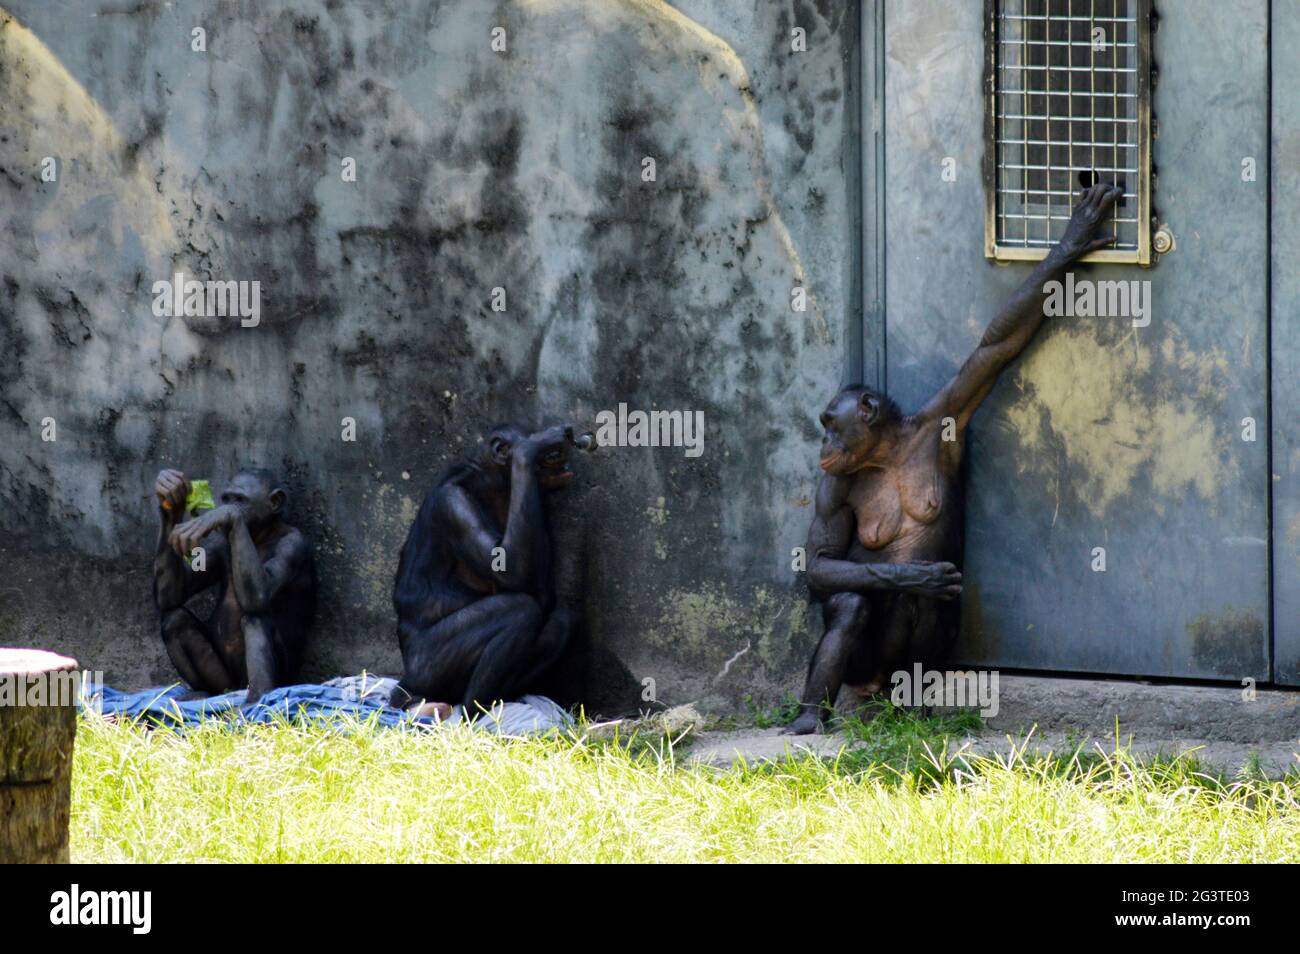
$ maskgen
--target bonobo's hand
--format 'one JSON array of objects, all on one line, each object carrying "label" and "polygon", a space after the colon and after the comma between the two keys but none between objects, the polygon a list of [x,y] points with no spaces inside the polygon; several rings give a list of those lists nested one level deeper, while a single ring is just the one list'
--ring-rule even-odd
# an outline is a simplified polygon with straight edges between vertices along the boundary
[{"label": "bonobo's hand", "polygon": [[183,516],[185,504],[190,490],[190,485],[182,471],[171,469],[164,469],[159,472],[154,485],[154,491],[158,498],[160,508],[164,514],[176,519]]},{"label": "bonobo's hand", "polygon": [[1076,206],[1058,247],[1072,260],[1111,244],[1117,239],[1111,234],[1097,236],[1098,227],[1108,217],[1113,206],[1123,193],[1123,188],[1118,185],[1096,182],[1085,190]]},{"label": "bonobo's hand", "polygon": [[566,426],[553,426],[530,435],[525,439],[517,443],[511,451],[514,459],[531,465],[549,454],[565,451],[570,444]]},{"label": "bonobo's hand", "polygon": [[235,520],[240,519],[241,515],[238,509],[229,505],[225,505],[206,511],[199,516],[181,524],[172,531],[168,539],[173,550],[183,559],[188,560],[193,548],[199,545],[202,539],[210,533],[229,530]]},{"label": "bonobo's hand", "polygon": [[895,581],[899,589],[913,594],[940,599],[951,599],[961,594],[961,573],[954,564],[947,562],[929,562],[917,561],[896,564]]}]

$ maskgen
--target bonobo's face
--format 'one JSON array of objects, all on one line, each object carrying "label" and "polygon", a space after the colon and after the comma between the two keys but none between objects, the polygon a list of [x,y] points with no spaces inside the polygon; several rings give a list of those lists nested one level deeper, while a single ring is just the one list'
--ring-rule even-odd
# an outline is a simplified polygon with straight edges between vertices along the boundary
[{"label": "bonobo's face", "polygon": [[835,396],[819,418],[824,430],[824,438],[820,458],[820,466],[823,471],[834,476],[847,476],[857,472],[870,463],[886,434],[889,424],[880,397],[870,390],[846,389]]},{"label": "bonobo's face", "polygon": [[283,502],[283,492],[279,491],[268,481],[252,473],[243,472],[236,474],[220,495],[220,504],[236,507],[243,511],[245,522],[252,528],[260,527],[278,516]]},{"label": "bonobo's face", "polygon": [[[564,443],[547,449],[538,455],[536,462],[539,486],[548,491],[563,489],[573,480],[574,474],[568,469],[569,445]],[[488,442],[487,462],[503,479],[508,481],[514,445],[539,435],[530,435],[522,429],[504,426],[493,431]]]},{"label": "bonobo's face", "polygon": [[568,468],[569,447],[565,446],[551,449],[539,456],[538,465],[539,484],[546,490],[551,491],[563,489],[573,480],[574,474]]}]

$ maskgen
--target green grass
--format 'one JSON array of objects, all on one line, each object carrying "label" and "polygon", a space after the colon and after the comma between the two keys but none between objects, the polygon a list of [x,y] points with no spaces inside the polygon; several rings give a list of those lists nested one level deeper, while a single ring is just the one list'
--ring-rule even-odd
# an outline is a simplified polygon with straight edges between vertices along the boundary
[{"label": "green grass", "polygon": [[853,758],[866,763],[884,763],[902,772],[915,772],[934,778],[943,761],[931,757],[932,752],[948,743],[984,730],[980,717],[974,709],[947,711],[940,715],[926,716],[877,700],[863,705],[855,715],[841,718],[836,726],[860,746],[854,748]]},{"label": "green grass", "polygon": [[776,704],[769,706],[761,706],[752,694],[748,693],[742,698],[749,712],[751,724],[758,728],[767,728],[787,725],[794,721],[800,711],[799,698],[790,692],[786,692]]},{"label": "green grass", "polygon": [[262,726],[233,731],[216,724],[182,735],[84,718],[79,726],[74,771],[71,856],[78,862],[271,861],[1013,861],[1130,862],[1293,861],[1300,857],[1300,779],[1268,782],[1249,771],[1229,780],[1203,771],[1190,759],[1142,764],[1123,751],[1090,757],[965,759],[944,751],[945,738],[969,731],[963,715],[930,720],[891,710],[847,727],[864,745],[835,761],[802,760],[722,771],[684,766],[684,752],[656,739],[598,743],[576,738],[501,740],[458,729],[403,733],[356,726],[344,734],[324,727]]}]

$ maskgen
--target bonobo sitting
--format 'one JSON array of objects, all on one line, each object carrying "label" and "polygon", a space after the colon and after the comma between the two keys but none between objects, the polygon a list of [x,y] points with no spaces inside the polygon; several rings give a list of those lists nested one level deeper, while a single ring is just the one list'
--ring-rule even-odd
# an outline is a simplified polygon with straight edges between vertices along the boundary
[{"label": "bonobo sitting", "polygon": [[787,732],[810,733],[828,716],[843,683],[865,697],[883,690],[892,671],[940,662],[956,637],[960,617],[956,597],[961,593],[962,497],[959,475],[966,426],[1003,371],[1027,346],[1044,319],[1045,284],[1058,279],[1082,256],[1114,241],[1114,236],[1097,237],[1097,230],[1123,189],[1098,182],[1085,190],[1059,244],[1036,266],[987,329],[977,348],[956,374],[918,413],[906,415],[886,396],[859,385],[841,390],[820,417],[825,433],[820,465],[823,471],[808,539],[808,580],[813,596],[823,602],[824,634],[811,661],[799,716]]},{"label": "bonobo sitting", "polygon": [[445,715],[453,704],[463,705],[470,714],[526,693],[553,664],[570,641],[577,609],[556,598],[552,545],[543,496],[568,484],[574,475],[566,469],[573,433],[561,426],[530,434],[517,425],[499,425],[491,431],[477,455],[450,468],[427,494],[402,549],[393,595],[405,672],[391,699],[392,706]]},{"label": "bonobo sitting", "polygon": [[[310,547],[300,531],[284,522],[281,513],[288,496],[269,471],[258,469],[241,469],[220,496],[220,505],[182,523],[190,484],[178,470],[161,470],[153,488],[159,500],[161,525],[154,565],[154,595],[161,617],[162,636],[168,655],[185,682],[200,693],[221,694],[247,686],[247,700],[252,703],[274,688],[293,683],[315,609],[316,577]],[[218,584],[217,603],[210,617],[204,621],[184,605],[193,595]]]}]

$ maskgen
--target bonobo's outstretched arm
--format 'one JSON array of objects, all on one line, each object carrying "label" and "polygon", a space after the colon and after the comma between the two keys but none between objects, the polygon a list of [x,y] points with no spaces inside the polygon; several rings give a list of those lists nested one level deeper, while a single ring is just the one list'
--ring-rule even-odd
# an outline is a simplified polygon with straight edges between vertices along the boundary
[{"label": "bonobo's outstretched arm", "polygon": [[1122,187],[1098,182],[1084,191],[1061,240],[1034,269],[989,325],[980,343],[951,381],[938,392],[917,416],[924,418],[954,417],[958,427],[963,429],[996,382],[999,375],[1026,347],[1042,323],[1046,283],[1062,278],[1069,267],[1085,254],[1103,248],[1116,240],[1114,235],[1097,236],[1096,232],[1123,191]]},{"label": "bonobo's outstretched arm", "polygon": [[171,536],[182,520],[189,485],[182,472],[174,470],[164,470],[158,475],[154,490],[159,499],[160,527],[154,562],[154,596],[158,609],[165,612],[181,607],[190,597],[223,579],[226,555],[223,543],[205,546],[204,570],[193,570],[189,559],[191,551],[175,549]]},{"label": "bonobo's outstretched arm", "polygon": [[[568,440],[564,427],[553,427],[518,442],[510,450],[510,495],[505,529],[500,537],[490,528],[480,507],[468,491],[456,485],[449,489],[446,500],[457,555],[480,577],[494,580],[503,591],[535,594],[545,587],[544,581],[549,579],[550,546],[537,467],[539,456],[554,448],[564,447]],[[497,547],[504,551],[504,565],[494,556]]]},{"label": "bonobo's outstretched arm", "polygon": [[813,588],[826,592],[849,592],[864,593],[876,590],[895,590],[948,600],[960,594],[961,574],[953,564],[944,562],[862,563],[846,559],[857,526],[855,515],[845,498],[852,481],[826,474],[818,486],[815,515],[810,528],[808,545],[809,561],[807,579]]}]

